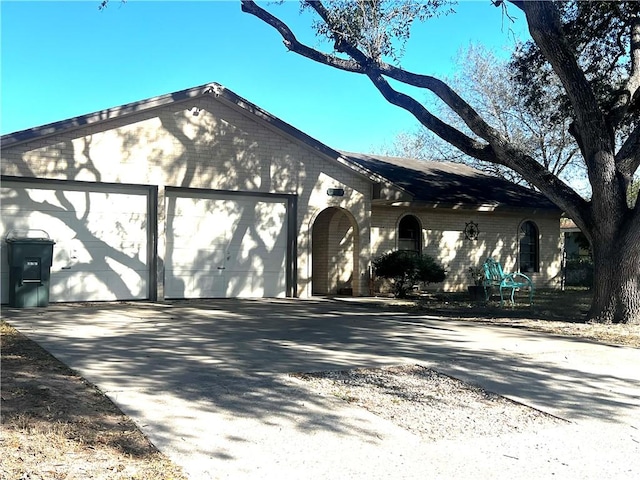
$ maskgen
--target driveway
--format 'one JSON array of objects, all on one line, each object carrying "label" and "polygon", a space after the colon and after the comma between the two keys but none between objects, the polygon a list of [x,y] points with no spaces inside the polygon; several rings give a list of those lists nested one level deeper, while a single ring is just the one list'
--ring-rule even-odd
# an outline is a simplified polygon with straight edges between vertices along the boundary
[{"label": "driveway", "polygon": [[[511,328],[490,326],[397,311],[364,301],[284,300],[231,300],[168,303],[56,304],[46,309],[3,309],[4,318],[97,386],[143,429],[156,446],[196,479],[229,478],[518,478],[629,478],[640,475],[640,350],[599,344]],[[428,443],[362,409],[302,391],[287,377],[287,373],[403,364],[417,363],[470,382],[572,422],[564,427],[550,429],[536,436],[520,435]]]}]

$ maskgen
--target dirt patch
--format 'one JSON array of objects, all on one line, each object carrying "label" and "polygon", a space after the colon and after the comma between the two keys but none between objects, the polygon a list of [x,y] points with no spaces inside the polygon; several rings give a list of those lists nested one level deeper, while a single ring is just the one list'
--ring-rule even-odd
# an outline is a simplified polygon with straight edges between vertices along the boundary
[{"label": "dirt patch", "polygon": [[465,318],[465,320],[515,328],[523,328],[528,330],[548,333],[556,335],[571,337],[578,337],[584,339],[606,344],[626,346],[640,348],[640,325],[625,325],[619,324],[613,325],[574,323],[567,322],[524,319],[507,319],[499,318],[477,319]]},{"label": "dirt patch", "polygon": [[333,396],[345,401],[362,407],[429,441],[446,440],[523,432],[534,432],[539,429],[567,422],[550,415],[419,365],[402,365],[393,367],[295,374],[291,376],[301,381],[315,393],[325,396]]},{"label": "dirt patch", "polygon": [[179,468],[162,455],[129,418],[125,416],[101,391],[77,375],[37,345],[3,322],[0,327],[1,338],[2,370],[1,410],[2,434],[0,441],[0,479],[82,479],[93,478],[118,480],[123,479],[155,480],[160,479],[186,479]]}]

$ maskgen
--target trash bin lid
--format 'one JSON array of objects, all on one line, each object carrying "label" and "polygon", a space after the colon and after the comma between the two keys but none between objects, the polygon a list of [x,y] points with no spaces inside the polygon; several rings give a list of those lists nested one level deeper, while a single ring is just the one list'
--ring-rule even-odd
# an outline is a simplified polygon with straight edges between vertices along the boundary
[{"label": "trash bin lid", "polygon": [[43,242],[50,243],[54,243],[47,232],[43,230],[39,229],[25,229],[21,230],[17,229],[18,230],[12,230],[6,235],[5,239],[7,243],[22,241],[27,241],[36,243]]}]

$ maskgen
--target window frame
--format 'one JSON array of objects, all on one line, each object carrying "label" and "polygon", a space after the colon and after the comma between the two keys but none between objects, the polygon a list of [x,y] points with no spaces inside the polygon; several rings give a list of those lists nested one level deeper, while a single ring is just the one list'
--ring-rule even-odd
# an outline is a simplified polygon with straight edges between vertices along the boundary
[{"label": "window frame", "polygon": [[[396,229],[397,250],[404,251],[414,252],[421,255],[422,249],[422,225],[420,220],[416,215],[410,214],[405,214],[398,221]],[[402,231],[407,232],[415,231],[414,237],[406,236],[401,236]],[[406,222],[410,221],[416,222],[410,226],[415,228],[407,228]],[[413,248],[406,248],[409,242],[413,243]],[[406,224],[403,226],[403,221]]]},{"label": "window frame", "polygon": [[540,231],[538,226],[534,220],[525,220],[520,223],[518,230],[518,261],[519,271],[524,274],[535,273],[539,273],[540,269]]}]

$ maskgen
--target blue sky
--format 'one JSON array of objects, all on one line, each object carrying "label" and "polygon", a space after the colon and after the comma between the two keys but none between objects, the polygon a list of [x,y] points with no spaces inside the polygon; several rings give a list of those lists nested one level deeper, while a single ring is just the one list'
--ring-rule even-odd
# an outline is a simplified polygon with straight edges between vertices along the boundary
[{"label": "blue sky", "polygon": [[[2,1],[0,5],[1,25],[1,107],[0,130],[4,134],[212,82],[217,82],[319,140],[335,148],[362,152],[373,151],[392,140],[399,131],[413,130],[417,123],[409,114],[388,104],[364,77],[331,69],[286,51],[278,34],[270,27],[240,10],[239,1],[157,2],[130,0],[125,4],[112,0],[105,11],[98,11],[98,0],[53,2]],[[402,65],[416,72],[440,75],[450,74],[455,54],[471,42],[484,44],[496,52],[506,52],[513,43],[513,35],[504,27],[500,10],[491,6],[489,0],[459,2],[456,15],[430,21],[415,28]],[[270,10],[288,22],[300,40],[318,46],[310,29],[308,16],[299,16],[297,1],[268,6]],[[520,18],[512,28],[521,36],[525,30],[524,21]]]}]

